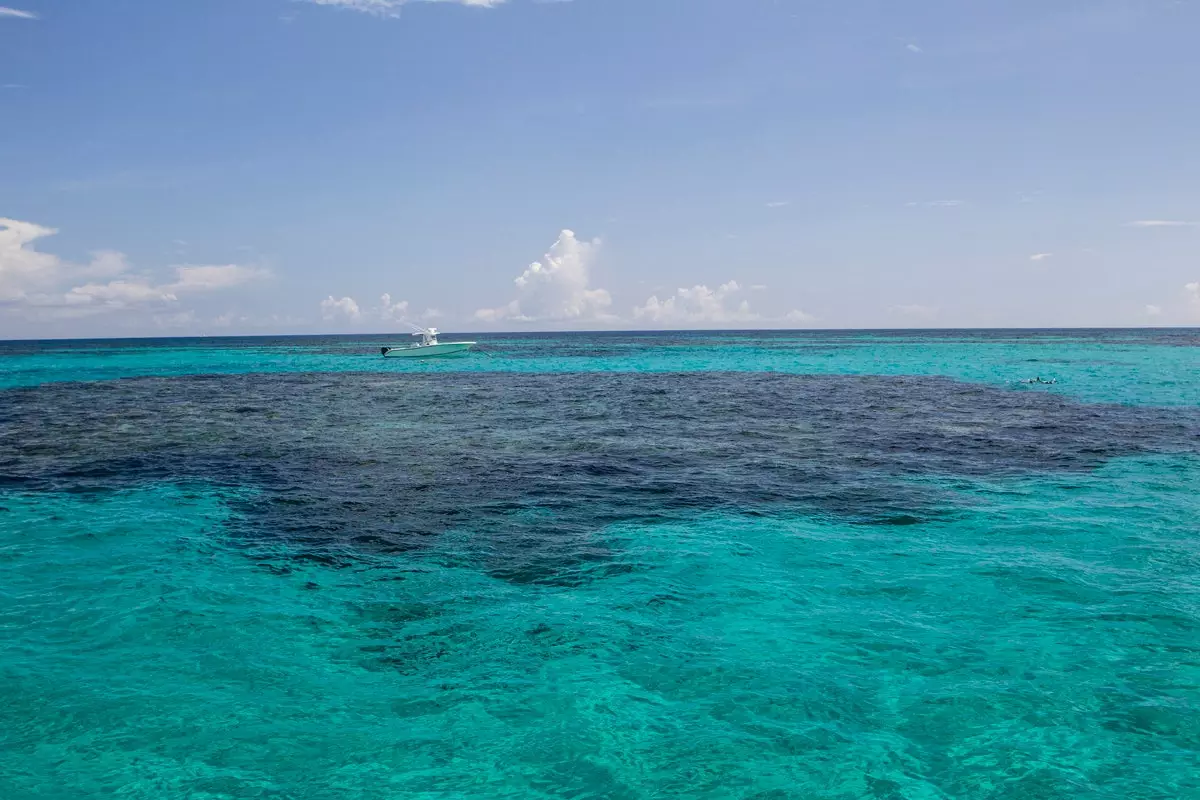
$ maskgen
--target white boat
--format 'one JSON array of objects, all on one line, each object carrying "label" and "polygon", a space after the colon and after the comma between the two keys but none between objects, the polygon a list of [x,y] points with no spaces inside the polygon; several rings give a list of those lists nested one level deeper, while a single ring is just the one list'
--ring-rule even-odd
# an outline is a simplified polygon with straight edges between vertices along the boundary
[{"label": "white boat", "polygon": [[413,326],[414,330],[413,336],[420,337],[420,341],[416,344],[393,347],[381,347],[383,357],[400,358],[415,358],[438,357],[466,353],[476,342],[438,342],[438,332],[436,328],[423,329]]}]

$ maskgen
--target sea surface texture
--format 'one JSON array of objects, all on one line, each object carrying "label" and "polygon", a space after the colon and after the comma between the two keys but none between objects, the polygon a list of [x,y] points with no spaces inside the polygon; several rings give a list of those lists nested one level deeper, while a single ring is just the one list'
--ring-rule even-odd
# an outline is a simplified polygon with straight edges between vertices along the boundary
[{"label": "sea surface texture", "polygon": [[1045,332],[615,334],[484,336],[475,354],[443,361],[382,360],[379,337],[0,343],[0,799],[11,800],[606,798],[972,800],[1176,800],[1200,797],[1200,331]]}]

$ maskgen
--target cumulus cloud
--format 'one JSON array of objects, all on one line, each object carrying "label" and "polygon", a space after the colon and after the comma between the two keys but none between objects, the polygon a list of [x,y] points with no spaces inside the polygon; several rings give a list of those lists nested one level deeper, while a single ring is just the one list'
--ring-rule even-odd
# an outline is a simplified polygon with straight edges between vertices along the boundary
[{"label": "cumulus cloud", "polygon": [[409,2],[449,2],[472,7],[491,8],[504,4],[507,0],[308,0],[318,5],[333,6],[373,14],[379,16],[398,16],[402,6]]},{"label": "cumulus cloud", "polygon": [[380,317],[385,320],[402,320],[406,318],[409,305],[408,301],[401,301],[394,304],[389,293],[384,293],[381,297],[381,304],[378,310]]},{"label": "cumulus cloud", "polygon": [[591,321],[611,318],[607,311],[612,301],[608,291],[590,286],[590,273],[600,244],[599,240],[580,241],[571,230],[563,230],[542,261],[532,263],[514,282],[518,291],[515,299],[500,307],[479,309],[475,314],[477,321],[494,322],[507,320],[524,322],[545,321]]},{"label": "cumulus cloud", "polygon": [[361,317],[361,311],[357,302],[352,297],[344,297],[336,299],[331,295],[322,301],[320,305],[323,318],[327,320],[342,318],[356,320]]},{"label": "cumulus cloud", "polygon": [[760,317],[752,312],[748,300],[738,298],[743,289],[736,281],[732,280],[713,290],[704,285],[697,285],[690,288],[680,288],[672,295],[661,301],[656,294],[632,312],[635,319],[648,321],[656,324],[673,325],[696,323],[704,324],[753,321]]},{"label": "cumulus cloud", "polygon": [[801,323],[808,323],[815,322],[817,318],[813,315],[798,309],[791,310],[784,316],[784,320],[788,322]]},{"label": "cumulus cloud", "polygon": [[322,317],[327,320],[342,320],[356,322],[380,321],[384,322],[403,321],[408,318],[409,301],[394,302],[389,293],[384,293],[381,297],[378,305],[364,309],[354,298],[347,296],[339,298],[330,295],[320,303]]},{"label": "cumulus cloud", "polygon": [[0,6],[0,18],[11,18],[31,20],[35,20],[39,18],[37,14],[31,12],[13,8]]},{"label": "cumulus cloud", "polygon": [[54,235],[56,230],[31,223],[0,217],[0,302],[18,300],[26,296],[28,291],[52,284],[61,274],[59,259],[53,255],[39,252],[33,245],[39,239]]},{"label": "cumulus cloud", "polygon": [[55,229],[12,219],[0,219],[0,305],[28,316],[44,317],[86,315],[110,311],[175,303],[185,296],[228,289],[267,275],[265,270],[237,265],[173,267],[175,280],[161,282],[146,274],[134,273],[126,257],[117,251],[97,251],[87,264],[75,264],[36,249],[36,241],[58,233]]}]

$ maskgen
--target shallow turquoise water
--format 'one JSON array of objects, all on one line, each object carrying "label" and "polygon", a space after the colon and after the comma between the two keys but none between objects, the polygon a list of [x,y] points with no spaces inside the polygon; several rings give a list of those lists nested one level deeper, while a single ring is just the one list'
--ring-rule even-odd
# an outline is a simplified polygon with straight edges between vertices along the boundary
[{"label": "shallow turquoise water", "polygon": [[395,342],[389,337],[177,340],[59,343],[9,348],[0,371],[0,388],[84,379],[107,380],[128,377],[277,372],[376,372],[382,374],[422,372],[589,372],[764,371],[800,374],[925,375],[1007,386],[1038,375],[1060,381],[1054,387],[1036,387],[1098,402],[1200,405],[1200,331],[1152,331],[1036,332],[838,333],[754,332],[739,333],[603,334],[589,337],[541,335],[480,337],[480,355],[442,360],[408,361],[380,359],[378,346]]},{"label": "shallow turquoise water", "polygon": [[[1064,344],[886,340],[866,350],[831,341],[829,356],[740,347],[620,344],[564,338],[544,364],[528,339],[489,345],[508,355],[413,368],[422,375],[342,375],[385,369],[354,354],[205,346],[115,348],[100,364],[58,351],[21,353],[0,402],[0,440],[18,454],[0,459],[0,798],[654,798],[1200,798],[1200,459],[1195,346],[1068,341]],[[435,417],[353,413],[385,403],[393,380],[408,394],[436,390],[454,402],[472,396],[480,428],[441,426]],[[419,459],[473,476],[443,491],[416,472],[398,473],[390,502],[371,482]],[[946,375],[969,386],[869,378],[807,379],[804,372]],[[734,368],[751,374],[777,368],[797,376],[685,379],[673,373]],[[1062,381],[1048,392],[1011,384],[1033,364]],[[667,398],[652,420],[623,394]],[[1144,385],[1105,389],[1101,376],[1144,374]],[[740,416],[723,405],[742,384],[751,392]],[[547,383],[514,372],[562,372]],[[264,365],[294,377],[263,379]],[[545,396],[557,379],[567,399]],[[773,401],[777,415],[747,412]],[[552,431],[579,424],[560,444]],[[614,382],[602,371],[640,372]]]}]

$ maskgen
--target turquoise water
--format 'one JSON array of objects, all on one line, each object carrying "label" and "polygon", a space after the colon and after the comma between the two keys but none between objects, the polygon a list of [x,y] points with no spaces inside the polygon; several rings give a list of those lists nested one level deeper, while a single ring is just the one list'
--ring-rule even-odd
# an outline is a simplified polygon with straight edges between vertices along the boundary
[{"label": "turquoise water", "polygon": [[[1069,335],[772,335],[492,339],[471,359],[402,367],[360,355],[373,341],[145,343],[11,346],[0,408],[0,798],[31,798],[1177,798],[1200,797],[1200,356],[1194,339],[1111,333]],[[427,406],[438,400],[471,418],[452,425]],[[1060,380],[1049,388],[1015,383],[1033,373]]]},{"label": "turquoise water", "polygon": [[36,385],[52,381],[107,380],[129,377],[276,372],[531,372],[628,371],[632,372],[729,371],[867,375],[929,375],[1004,386],[1039,375],[1060,380],[1051,390],[1098,402],[1200,405],[1200,333],[1190,330],[1025,332],[845,333],[774,332],[649,334],[604,334],[589,336],[481,336],[480,355],[464,359],[382,362],[377,347],[396,342],[391,337],[174,340],[50,343],[11,347],[0,375],[0,388]]}]

